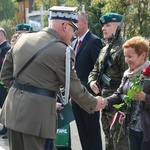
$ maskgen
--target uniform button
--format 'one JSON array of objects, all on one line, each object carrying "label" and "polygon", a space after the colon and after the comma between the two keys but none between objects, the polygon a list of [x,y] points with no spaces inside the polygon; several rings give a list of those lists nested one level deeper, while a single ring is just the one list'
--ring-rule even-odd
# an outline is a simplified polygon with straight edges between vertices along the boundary
[{"label": "uniform button", "polygon": [[92,106],[90,109],[91,110],[93,110]]}]

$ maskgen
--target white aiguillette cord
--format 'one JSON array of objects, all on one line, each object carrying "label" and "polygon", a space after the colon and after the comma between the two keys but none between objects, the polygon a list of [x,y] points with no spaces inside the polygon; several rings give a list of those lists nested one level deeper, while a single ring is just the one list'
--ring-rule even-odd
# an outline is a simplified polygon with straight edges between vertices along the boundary
[{"label": "white aiguillette cord", "polygon": [[71,51],[70,53],[71,47],[72,46],[67,46],[66,51],[66,63],[65,61],[66,65],[65,80],[65,96],[63,104],[66,105],[68,102],[69,97],[70,83],[70,59],[71,53],[70,55]]}]

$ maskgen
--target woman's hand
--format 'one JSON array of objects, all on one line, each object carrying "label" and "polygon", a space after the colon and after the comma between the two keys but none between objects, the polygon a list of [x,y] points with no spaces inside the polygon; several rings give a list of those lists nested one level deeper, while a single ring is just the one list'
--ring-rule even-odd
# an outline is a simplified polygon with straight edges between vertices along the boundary
[{"label": "woman's hand", "polygon": [[145,101],[146,93],[145,94],[142,90],[141,92],[135,92],[134,97],[135,99],[141,101]]}]

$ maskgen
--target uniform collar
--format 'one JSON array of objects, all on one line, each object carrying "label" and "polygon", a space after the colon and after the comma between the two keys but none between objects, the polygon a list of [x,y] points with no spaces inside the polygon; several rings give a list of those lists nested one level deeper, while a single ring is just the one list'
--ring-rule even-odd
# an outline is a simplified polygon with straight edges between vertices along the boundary
[{"label": "uniform collar", "polygon": [[6,41],[5,39],[4,41],[0,43],[1,46],[5,41],[6,43]]},{"label": "uniform collar", "polygon": [[44,31],[55,36],[57,39],[61,40],[61,38],[59,34],[54,30],[48,27],[45,28],[41,31]]},{"label": "uniform collar", "polygon": [[89,31],[89,29],[81,36],[83,37],[78,38],[78,42],[79,40],[83,41],[84,38]]}]

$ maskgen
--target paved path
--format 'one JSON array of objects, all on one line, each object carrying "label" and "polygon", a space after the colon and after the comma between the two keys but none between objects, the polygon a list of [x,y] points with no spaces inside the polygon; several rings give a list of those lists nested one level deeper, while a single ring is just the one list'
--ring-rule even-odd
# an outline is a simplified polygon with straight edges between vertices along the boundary
[{"label": "paved path", "polygon": [[[72,142],[71,140],[72,146],[72,150],[81,150],[81,145],[80,144],[78,135],[76,125],[74,121],[70,123],[71,127],[71,138]],[[0,135],[0,150],[9,150],[8,141],[8,139],[2,139]],[[1,130],[2,126],[0,123],[0,128]]]},{"label": "paved path", "polygon": [[[75,121],[74,121],[70,123],[71,131],[71,140],[72,150],[82,150],[78,135],[77,129],[76,126]],[[0,150],[9,150],[8,141],[8,139],[2,139],[0,135]],[[104,142],[104,133],[102,137],[103,139]],[[0,128],[1,130],[2,126],[0,123]],[[105,149],[104,147],[103,150]]]},{"label": "paved path", "polygon": [[[0,146],[0,150],[9,150],[8,143],[8,139],[2,139],[1,137],[3,136],[0,136]],[[2,129],[2,125],[0,123],[0,131]]]}]

